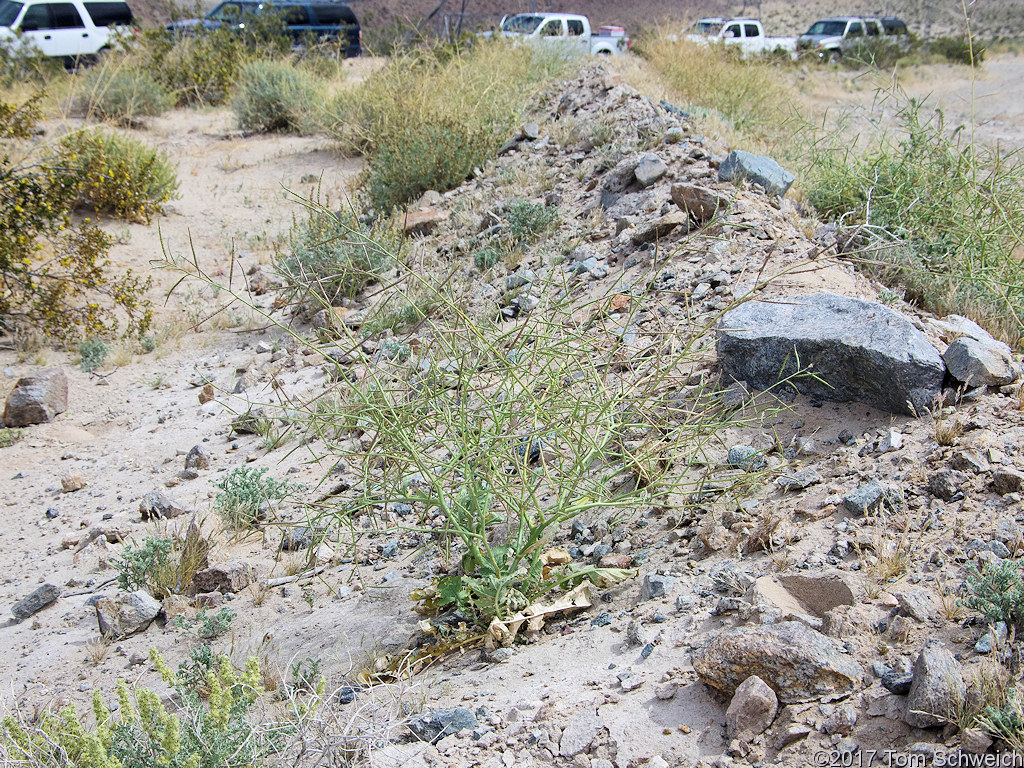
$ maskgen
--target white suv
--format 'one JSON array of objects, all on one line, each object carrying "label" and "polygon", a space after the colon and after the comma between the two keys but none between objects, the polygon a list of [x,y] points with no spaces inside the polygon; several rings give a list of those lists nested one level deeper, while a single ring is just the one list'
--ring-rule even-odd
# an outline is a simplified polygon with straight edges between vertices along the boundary
[{"label": "white suv", "polygon": [[0,0],[0,43],[14,49],[34,49],[46,56],[63,58],[69,64],[83,58],[91,57],[113,44],[118,30],[130,28],[133,22],[132,12],[123,0]]}]

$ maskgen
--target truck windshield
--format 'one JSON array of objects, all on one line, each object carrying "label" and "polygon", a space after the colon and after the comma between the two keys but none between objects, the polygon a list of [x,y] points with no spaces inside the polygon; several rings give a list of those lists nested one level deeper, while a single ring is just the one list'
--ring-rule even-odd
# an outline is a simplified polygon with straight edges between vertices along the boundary
[{"label": "truck windshield", "polygon": [[702,20],[695,23],[691,28],[691,33],[707,36],[713,36],[718,34],[722,30],[723,23],[715,21]]},{"label": "truck windshield", "polygon": [[533,33],[544,20],[543,16],[536,15],[520,14],[512,17],[506,20],[502,26],[502,31],[527,35]]},{"label": "truck windshield", "polygon": [[24,4],[10,0],[0,0],[0,26],[9,27],[13,24]]},{"label": "truck windshield", "polygon": [[847,23],[846,21],[819,21],[813,24],[805,34],[810,35],[841,36],[845,32]]}]

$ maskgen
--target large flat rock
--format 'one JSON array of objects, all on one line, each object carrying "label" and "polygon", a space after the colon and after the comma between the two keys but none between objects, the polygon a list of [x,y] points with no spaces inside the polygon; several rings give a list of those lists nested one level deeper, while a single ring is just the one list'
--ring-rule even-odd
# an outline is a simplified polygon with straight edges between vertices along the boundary
[{"label": "large flat rock", "polygon": [[[789,378],[788,383],[804,394],[833,401],[858,401],[892,413],[922,415],[940,391],[946,368],[939,353],[905,317],[881,304],[830,294],[816,294],[770,301],[749,301],[725,314],[718,327],[717,351],[723,372],[737,381],[745,381],[757,389],[768,389]],[[802,371],[812,375],[796,375]]]},{"label": "large flat rock", "polygon": [[783,703],[808,702],[827,696],[839,696],[851,693],[860,688],[863,671],[857,663],[842,653],[832,640],[799,622],[789,621],[766,627],[746,627],[724,632],[713,639],[705,649],[694,656],[693,666],[703,683],[732,695],[747,678],[755,675],[769,685]]}]

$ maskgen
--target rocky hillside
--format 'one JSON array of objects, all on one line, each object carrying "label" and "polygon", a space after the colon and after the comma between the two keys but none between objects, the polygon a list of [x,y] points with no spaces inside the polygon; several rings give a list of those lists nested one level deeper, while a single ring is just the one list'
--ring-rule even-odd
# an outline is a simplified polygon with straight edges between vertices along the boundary
[{"label": "rocky hillside", "polygon": [[[616,74],[596,65],[545,94],[495,162],[450,193],[428,193],[404,220],[411,248],[403,264],[343,306],[313,314],[312,325],[334,340],[324,344],[280,299],[271,273],[248,269],[245,298],[275,321],[266,329],[217,337],[211,346],[150,363],[160,382],[123,390],[75,370],[38,376],[13,388],[3,418],[11,426],[29,424],[24,439],[2,450],[11,562],[0,596],[16,616],[0,632],[14,699],[24,708],[111,692],[117,675],[160,687],[146,649],[155,646],[174,666],[201,642],[200,609],[237,614],[218,641],[240,662],[251,653],[281,674],[281,692],[298,685],[288,667],[307,660],[326,676],[330,696],[288,755],[301,765],[353,754],[375,766],[614,766],[847,765],[888,753],[891,763],[1007,749],[975,717],[987,705],[1017,707],[1019,602],[1000,602],[1023,554],[1021,362],[969,320],[924,316],[857,272],[845,258],[859,241],[810,217],[784,195],[793,177],[769,159],[732,151],[695,134],[685,114],[669,104],[653,104]],[[628,494],[676,478],[675,493],[618,509],[586,505],[543,538],[545,569],[594,567],[619,577],[555,592],[507,621],[471,632],[467,615],[413,613],[437,577],[459,573],[459,551],[445,552],[444,518],[406,497],[360,507],[362,485],[388,480],[387,427],[368,423],[336,397],[363,381],[473,413],[507,374],[524,385],[523,399],[564,390],[583,402],[599,391],[613,392],[615,435],[585,474]],[[214,543],[186,595],[164,599],[118,590],[111,569],[130,542],[193,524]],[[226,479],[247,467],[302,486],[285,501],[258,509],[251,533],[216,529]],[[507,472],[556,473],[591,432],[557,420],[549,430],[510,420],[522,467]],[[424,283],[448,292],[433,322],[359,337],[389,303],[413,297]],[[486,357],[438,355],[462,330],[459,317],[500,333]],[[452,459],[440,430],[416,443],[424,468]],[[981,586],[971,569],[1002,569],[1004,589]],[[550,339],[568,340],[555,362],[535,352]],[[558,489],[541,485],[536,508],[550,513]],[[487,537],[515,534],[492,525]]]}]

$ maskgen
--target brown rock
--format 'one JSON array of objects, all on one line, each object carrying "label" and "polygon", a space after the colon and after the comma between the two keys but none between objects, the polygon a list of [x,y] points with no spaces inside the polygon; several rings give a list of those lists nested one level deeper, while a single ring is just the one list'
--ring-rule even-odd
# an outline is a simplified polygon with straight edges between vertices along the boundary
[{"label": "brown rock", "polygon": [[753,604],[766,604],[774,606],[782,610],[785,617],[800,615],[809,615],[821,619],[834,608],[854,604],[855,600],[853,591],[842,574],[837,572],[817,575],[790,575],[778,577],[768,576],[760,577],[747,592],[746,599]]},{"label": "brown rock", "polygon": [[245,561],[238,559],[232,559],[223,563],[210,567],[195,574],[193,581],[193,588],[197,593],[216,592],[237,592],[246,587],[252,580],[252,570],[250,565]]},{"label": "brown rock", "polygon": [[161,611],[161,604],[143,590],[130,593],[121,593],[113,597],[104,597],[98,600],[95,606],[100,634],[116,639],[122,639],[146,629]]},{"label": "brown rock", "polygon": [[726,719],[729,736],[744,741],[748,741],[767,730],[771,725],[778,710],[778,699],[774,691],[759,677],[751,676],[738,686],[726,713]]},{"label": "brown rock", "polygon": [[1006,467],[997,467],[992,473],[992,484],[993,488],[998,494],[1003,495],[1011,493],[1019,493],[1024,485],[1024,473],[1012,468]]},{"label": "brown rock", "polygon": [[830,639],[798,622],[783,622],[769,627],[746,627],[724,632],[713,639],[706,648],[694,655],[693,666],[703,683],[731,694],[748,677],[756,675],[766,682],[776,693],[780,701],[787,703],[812,701],[828,695],[841,695],[853,692],[860,686],[863,672],[860,666],[840,651]]},{"label": "brown rock", "polygon": [[725,212],[729,204],[729,199],[715,191],[698,185],[686,183],[678,183],[671,186],[671,196],[673,201],[679,208],[690,216],[695,223],[702,224],[711,220],[717,212]]},{"label": "brown rock", "polygon": [[687,231],[689,227],[689,221],[687,215],[680,211],[669,213],[655,220],[642,223],[631,236],[632,242],[637,245],[658,240],[668,235],[676,229],[682,227]]},{"label": "brown rock", "polygon": [[80,473],[70,473],[62,478],[61,482],[63,493],[71,493],[80,490],[86,486],[86,482]]},{"label": "brown rock", "polygon": [[205,404],[214,400],[215,398],[215,391],[213,385],[208,383],[201,388],[198,398],[200,404]]},{"label": "brown rock", "polygon": [[434,208],[428,208],[423,210],[410,211],[405,214],[403,223],[404,231],[408,234],[428,234],[434,230],[439,224],[449,219],[449,213],[445,210]]},{"label": "brown rock", "polygon": [[35,375],[19,379],[7,399],[3,414],[3,423],[9,427],[21,427],[52,421],[55,416],[67,410],[68,404],[68,379],[63,369],[47,369]]},{"label": "brown rock", "polygon": [[609,554],[601,557],[598,562],[598,567],[603,568],[628,569],[632,567],[632,559],[631,555]]}]

